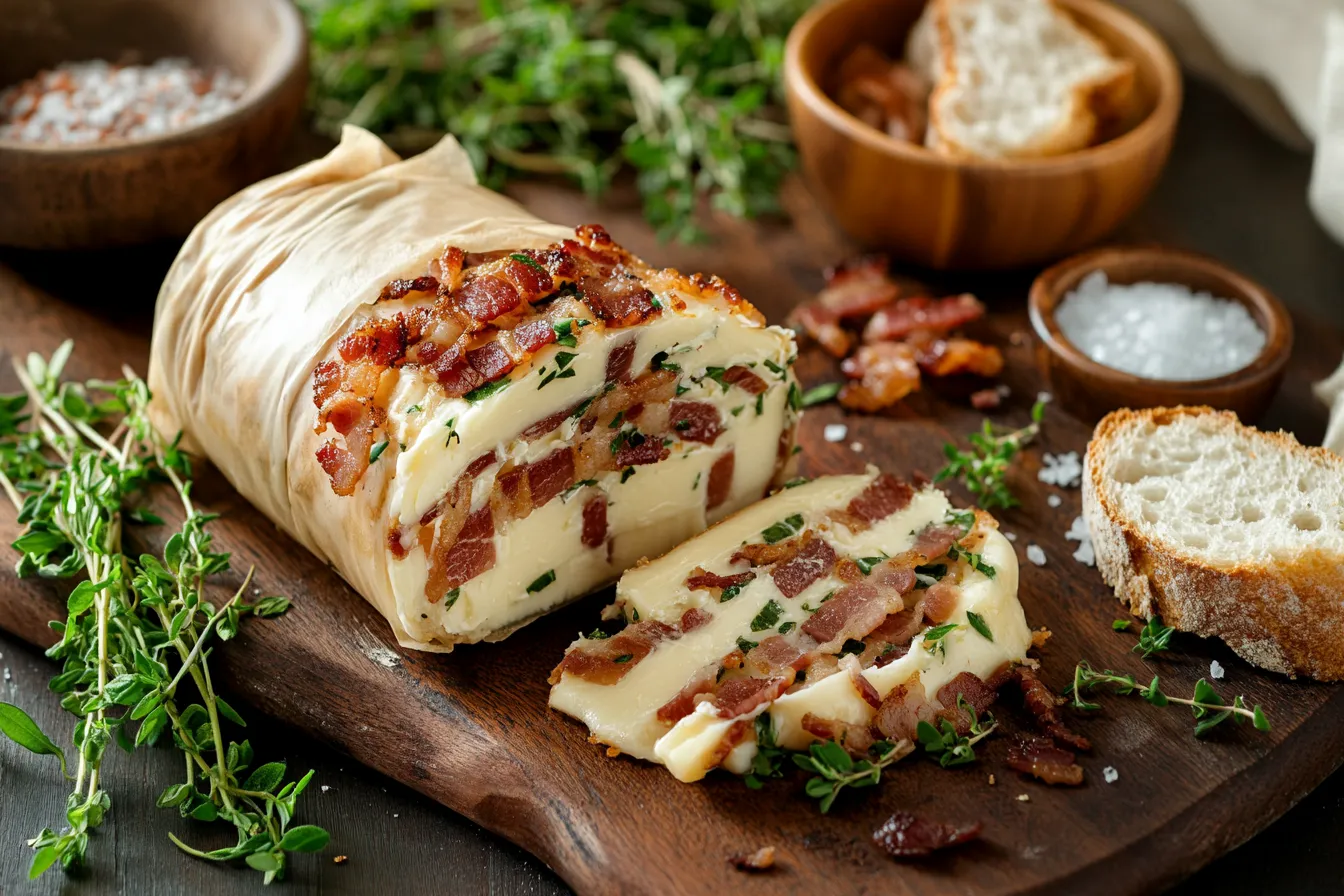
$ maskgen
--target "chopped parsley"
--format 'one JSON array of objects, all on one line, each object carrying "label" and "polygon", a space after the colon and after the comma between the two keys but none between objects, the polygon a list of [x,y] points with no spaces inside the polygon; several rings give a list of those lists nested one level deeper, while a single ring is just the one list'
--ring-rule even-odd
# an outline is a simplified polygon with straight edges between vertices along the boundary
[{"label": "chopped parsley", "polygon": [[492,395],[502,391],[510,385],[510,380],[506,377],[483,385],[465,394],[465,399],[473,403],[479,402]]},{"label": "chopped parsley", "polygon": [[589,640],[603,640],[612,636],[598,627],[584,637]]},{"label": "chopped parsley", "polygon": [[461,444],[461,437],[455,429],[456,418],[454,417],[446,421],[445,426],[450,430],[445,444],[445,448],[451,445],[455,438]]},{"label": "chopped parsley", "polygon": [[651,299],[651,306],[656,310],[662,310],[663,306],[661,301],[658,297],[654,296]]},{"label": "chopped parsley", "polygon": [[763,362],[768,369],[783,379],[786,374],[785,368],[769,359],[765,359]]},{"label": "chopped parsley", "polygon": [[948,556],[954,560],[960,558],[964,559],[975,569],[991,579],[996,577],[996,569],[983,561],[982,554],[972,552],[955,544],[949,549]]},{"label": "chopped parsley", "polygon": [[369,455],[369,463],[371,464],[377,461],[386,449],[389,443],[387,440],[382,440],[371,447]]},{"label": "chopped parsley", "polygon": [[680,373],[682,369],[680,365],[668,361],[668,352],[664,351],[659,351],[651,358],[651,369],[655,371],[665,369],[676,373]]},{"label": "chopped parsley", "polygon": [[553,323],[552,328],[556,336],[557,344],[572,348],[577,346],[577,337],[574,330],[588,325],[592,322],[584,319],[564,318]]},{"label": "chopped parsley", "polygon": [[628,466],[622,472],[620,481],[622,485],[637,472],[634,466]]},{"label": "chopped parsley", "polygon": [[801,410],[803,406],[802,401],[802,396],[796,383],[790,383],[787,400],[790,408],[795,411]]},{"label": "chopped parsley", "polygon": [[555,569],[551,569],[544,573],[527,586],[527,593],[531,594],[539,592],[543,590],[556,581]]},{"label": "chopped parsley", "polygon": [[805,484],[811,481],[808,477],[800,476],[792,479],[784,483],[783,488],[788,489],[794,488]]},{"label": "chopped parsley", "polygon": [[608,428],[615,429],[619,427],[623,421],[624,417],[625,411],[621,410],[613,417],[612,421],[608,424]]},{"label": "chopped parsley", "polygon": [[612,440],[610,450],[613,456],[617,455],[623,447],[636,448],[648,439],[633,426],[628,429],[621,429]]},{"label": "chopped parsley", "polygon": [[444,605],[445,611],[451,610],[459,598],[462,589],[458,586],[447,593],[444,598]]},{"label": "chopped parsley", "polygon": [[808,390],[801,395],[801,407],[805,408],[824,403],[834,399],[841,389],[841,384],[833,382],[820,385]]},{"label": "chopped parsley", "polygon": [[540,390],[557,378],[570,378],[576,376],[576,371],[568,365],[579,355],[569,352],[561,351],[556,354],[555,358],[557,369],[544,376],[536,389]]},{"label": "chopped parsley", "polygon": [[735,417],[739,416],[744,409],[746,407],[744,406],[738,406],[735,408],[731,409],[730,413]]},{"label": "chopped parsley", "polygon": [[699,485],[701,480],[701,473],[697,472],[692,485],[692,491],[698,490]]},{"label": "chopped parsley", "polygon": [[678,431],[685,431],[691,428],[692,422],[687,419],[677,420],[673,427]]},{"label": "chopped parsley", "polygon": [[862,654],[866,646],[862,641],[850,638],[846,640],[838,655],[842,657],[851,654]]},{"label": "chopped parsley", "polygon": [[1123,619],[1117,619],[1112,622],[1112,629],[1117,632],[1122,631],[1126,631],[1130,629],[1133,620]]},{"label": "chopped parsley", "polygon": [[681,382],[679,381],[676,386],[675,395],[678,396],[682,395],[690,391],[690,388],[686,386]]},{"label": "chopped parsley", "polygon": [[623,654],[613,658],[613,663],[622,664],[630,662],[633,658],[633,654]]},{"label": "chopped parsley", "polygon": [[737,646],[744,654],[750,652],[750,650],[758,646],[759,642],[749,640],[739,636],[737,639]]},{"label": "chopped parsley", "polygon": [[588,398],[576,407],[570,415],[570,419],[579,419],[584,415],[595,400],[597,396],[595,395]]},{"label": "chopped parsley", "polygon": [[930,587],[945,576],[947,572],[947,564],[937,564],[919,565],[914,568],[918,587]]},{"label": "chopped parsley", "polygon": [[775,600],[770,599],[751,622],[751,631],[756,632],[763,631],[773,628],[778,624],[784,608]]},{"label": "chopped parsley", "polygon": [[731,384],[725,380],[726,369],[722,367],[711,366],[706,368],[705,377],[713,380],[719,384],[722,388],[724,393],[729,391]]},{"label": "chopped parsley", "polygon": [[968,509],[963,509],[949,508],[945,515],[944,520],[946,523],[955,524],[967,532],[974,525],[975,519],[975,514],[974,510]]},{"label": "chopped parsley", "polygon": [[766,544],[773,544],[796,535],[800,533],[804,527],[803,517],[798,514],[794,514],[762,531],[761,535]]},{"label": "chopped parsley", "polygon": [[405,409],[404,413],[409,415],[410,414],[420,412],[422,409],[421,405],[417,404],[414,404]]},{"label": "chopped parsley", "polygon": [[781,635],[786,634],[796,626],[796,623],[792,621],[787,621],[780,625],[778,630]]},{"label": "chopped parsley", "polygon": [[521,262],[525,264],[539,272],[549,274],[545,267],[534,259],[522,253],[512,253],[509,257],[514,260]]},{"label": "chopped parsley", "polygon": [[720,595],[719,602],[722,603],[728,602],[737,596],[745,586],[745,582],[741,584],[733,584],[723,589]]},{"label": "chopped parsley", "polygon": [[764,391],[756,396],[755,409],[757,417],[763,415],[764,405]]},{"label": "chopped parsley", "polygon": [[988,625],[980,614],[973,611],[967,611],[967,620],[971,627],[990,642],[994,641],[993,635]]},{"label": "chopped parsley", "polygon": [[856,559],[855,562],[859,569],[865,576],[870,574],[874,567],[890,557],[884,553],[880,556],[861,558]]},{"label": "chopped parsley", "polygon": [[807,603],[805,602],[801,605],[803,610],[814,614],[820,607],[823,604],[829,600],[834,596],[835,592],[834,590],[827,593],[818,603],[817,607],[812,607]]},{"label": "chopped parsley", "polygon": [[929,652],[938,654],[945,657],[946,644],[944,639],[946,635],[960,627],[958,623],[948,623],[925,630],[923,637],[923,645]]}]

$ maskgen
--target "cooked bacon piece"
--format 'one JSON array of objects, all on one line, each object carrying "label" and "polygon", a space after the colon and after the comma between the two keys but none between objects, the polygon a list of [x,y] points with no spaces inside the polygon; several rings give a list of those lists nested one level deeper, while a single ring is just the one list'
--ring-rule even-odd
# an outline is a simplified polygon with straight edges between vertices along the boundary
[{"label": "cooked bacon piece", "polygon": [[441,294],[447,295],[460,286],[462,273],[465,263],[465,254],[461,248],[454,246],[447,246],[438,258],[430,263],[430,272],[440,283],[438,290]]},{"label": "cooked bacon piece", "polygon": [[452,546],[442,556],[442,561],[437,555],[430,577],[432,582],[442,568],[442,588],[435,591],[436,597],[431,597],[431,603],[441,598],[446,592],[463,584],[493,567],[496,557],[494,541],[495,529],[490,505],[486,505],[468,515]]},{"label": "cooked bacon piece", "polygon": [[662,641],[677,638],[679,633],[677,628],[654,620],[648,620],[628,625],[625,629],[609,638],[598,640],[585,640],[570,649],[561,662],[552,672],[548,682],[553,685],[559,682],[561,675],[567,673],[594,684],[609,685],[618,682]]},{"label": "cooked bacon piece", "polygon": [[920,531],[911,550],[920,556],[919,565],[943,557],[948,553],[952,546],[963,534],[962,530],[957,527],[934,524],[926,527]]},{"label": "cooked bacon piece", "polygon": [[899,565],[895,559],[889,559],[872,568],[870,573],[869,582],[878,588],[897,591],[903,595],[914,589],[917,580],[913,570],[904,565]]},{"label": "cooked bacon piece", "polygon": [[735,718],[751,712],[758,707],[773,701],[783,694],[794,681],[793,674],[780,677],[764,678],[734,678],[723,681],[718,688],[713,703],[716,715],[723,718]]},{"label": "cooked bacon piece", "polygon": [[616,465],[620,467],[643,465],[657,463],[670,456],[670,449],[664,445],[659,437],[643,437],[638,441],[633,443],[629,440],[620,448],[615,456]]},{"label": "cooked bacon piece", "polygon": [[922,819],[908,812],[897,812],[873,833],[873,842],[895,858],[914,858],[926,856],[935,851],[973,841],[980,837],[983,825],[979,822],[957,826]]},{"label": "cooked bacon piece", "polygon": [[[890,614],[864,641],[874,651],[873,662],[879,667],[887,665],[906,654],[914,637],[923,627],[923,611],[924,601],[920,598],[914,606],[897,613]],[[868,660],[867,648],[862,659]]]},{"label": "cooked bacon piece", "polygon": [[631,381],[631,367],[636,346],[636,338],[631,338],[614,347],[608,357],[605,376],[605,383],[623,383]]},{"label": "cooked bacon piece", "polygon": [[919,347],[915,358],[919,368],[927,374],[940,377],[958,374],[969,374],[985,377],[993,377],[1002,372],[1004,360],[999,348],[964,338],[936,339]]},{"label": "cooked bacon piece", "polygon": [[735,463],[735,454],[734,450],[729,451],[717,458],[711,467],[706,488],[706,510],[712,510],[723,504],[731,494]]},{"label": "cooked bacon piece", "polygon": [[920,387],[920,373],[915,358],[915,350],[906,343],[880,342],[863,346],[853,355],[844,359],[840,368],[851,381],[845,385],[839,396],[840,403],[846,408],[868,412],[875,412],[891,406]]},{"label": "cooked bacon piece", "polygon": [[985,306],[970,293],[939,299],[916,297],[903,299],[876,312],[865,327],[863,335],[864,341],[870,343],[901,340],[916,333],[943,334],[976,320],[985,314]]},{"label": "cooked bacon piece", "polygon": [[887,694],[873,719],[873,724],[884,737],[894,741],[905,740],[916,741],[918,722],[931,722],[936,718],[936,710],[929,701],[920,677],[916,674],[908,681],[895,687]]},{"label": "cooked bacon piece", "polygon": [[367,466],[367,456],[362,463],[359,457],[343,448],[334,440],[328,440],[318,449],[317,456],[319,463],[330,479],[333,490],[338,495],[347,496],[353,494],[355,487]]},{"label": "cooked bacon piece", "polygon": [[879,626],[889,614],[902,611],[904,605],[901,592],[894,589],[882,589],[868,583],[858,583],[841,588],[835,596],[820,605],[818,609],[800,628],[819,642],[818,652],[835,654],[848,639],[862,639]]},{"label": "cooked bacon piece", "polygon": [[777,563],[771,571],[771,576],[777,588],[787,598],[793,598],[800,594],[814,583],[828,575],[835,566],[837,555],[829,543],[809,530],[804,535],[796,553],[787,561]]},{"label": "cooked bacon piece", "polygon": [[513,329],[511,334],[514,342],[522,352],[530,355],[546,345],[554,343],[557,338],[553,322],[547,318],[526,322]]},{"label": "cooked bacon piece", "polygon": [[964,735],[970,730],[973,720],[969,712],[960,705],[962,699],[977,716],[986,713],[997,697],[998,689],[1007,679],[1009,673],[1005,670],[992,676],[988,682],[969,672],[962,672],[940,688],[936,698],[943,708],[939,715],[953,722],[958,733]]},{"label": "cooked bacon piece", "polygon": [[867,757],[869,749],[876,741],[868,727],[840,720],[820,717],[811,713],[806,713],[801,720],[801,728],[821,741],[833,741],[855,757]]},{"label": "cooked bacon piece", "polygon": [[807,666],[810,659],[799,648],[781,635],[773,635],[763,640],[746,654],[743,664],[752,672],[766,677],[790,676],[795,672]]},{"label": "cooked bacon piece", "polygon": [[677,400],[670,403],[668,411],[673,428],[683,440],[712,445],[723,431],[720,422],[719,412],[713,405],[705,402]]},{"label": "cooked bacon piece", "polygon": [[521,299],[516,288],[502,277],[490,274],[482,274],[469,280],[453,294],[454,303],[478,323],[486,323],[520,307]]},{"label": "cooked bacon piece", "polygon": [[775,846],[764,846],[748,854],[736,855],[728,857],[728,862],[734,866],[737,870],[747,872],[758,872],[765,871],[773,867],[775,858]]},{"label": "cooked bacon piece", "polygon": [[679,625],[680,630],[682,634],[686,634],[695,630],[712,621],[712,615],[696,606],[688,609],[683,613]]},{"label": "cooked bacon piece", "polygon": [[578,280],[579,291],[596,315],[610,326],[626,327],[638,324],[653,314],[655,310],[653,294],[636,275],[620,265],[604,276],[583,276]]},{"label": "cooked bacon piece", "polygon": [[1083,782],[1084,770],[1075,761],[1075,753],[1056,746],[1049,738],[1017,735],[1009,747],[1005,763],[1011,768],[1025,774],[1029,774],[1048,784],[1078,785]]},{"label": "cooked bacon piece", "polygon": [[585,547],[596,548],[603,544],[607,536],[607,499],[605,494],[596,494],[586,500],[582,512],[582,523],[581,542]]},{"label": "cooked bacon piece", "polygon": [[835,357],[844,357],[853,343],[853,336],[841,326],[841,321],[870,315],[896,299],[900,289],[887,277],[887,260],[876,255],[853,260],[826,273],[827,285],[814,300],[798,306],[788,319],[790,325],[799,327]]},{"label": "cooked bacon piece", "polygon": [[401,300],[411,293],[436,293],[439,287],[439,282],[434,276],[423,276],[412,279],[403,279],[393,280],[382,289],[376,303]]},{"label": "cooked bacon piece", "polygon": [[574,480],[574,457],[572,448],[565,446],[526,466],[533,508],[543,506],[548,503],[572,484]]},{"label": "cooked bacon piece", "polygon": [[771,544],[760,542],[742,545],[730,558],[730,564],[745,560],[753,567],[767,566],[787,561],[795,556],[802,547],[807,536],[811,534],[810,530],[801,536]]},{"label": "cooked bacon piece", "polygon": [[862,668],[857,656],[850,654],[840,659],[840,668],[845,670],[860,697],[876,710],[880,708],[883,701],[876,689],[863,674]]},{"label": "cooked bacon piece", "polygon": [[846,511],[859,521],[859,528],[851,524],[850,529],[866,528],[905,508],[910,502],[914,494],[914,489],[902,480],[890,474],[885,473],[880,475],[847,505]]},{"label": "cooked bacon piece", "polygon": [[576,408],[566,408],[536,422],[520,433],[519,440],[530,442],[559,428],[573,413]]},{"label": "cooked bacon piece", "polygon": [[769,386],[762,378],[744,366],[735,365],[728,368],[723,375],[723,381],[729,384],[736,385],[752,395],[758,395],[768,390]]},{"label": "cooked bacon piece", "polygon": [[724,590],[733,587],[743,586],[755,579],[755,573],[750,571],[726,576],[708,572],[697,566],[686,581],[686,587],[690,590],[704,590],[709,591],[717,597],[721,597]]},{"label": "cooked bacon piece", "polygon": [[961,593],[959,586],[947,582],[939,581],[928,588],[924,602],[924,612],[929,621],[935,624],[941,624],[947,621],[956,609],[960,599]]},{"label": "cooked bacon piece", "polygon": [[673,724],[694,711],[696,703],[695,697],[702,695],[712,695],[714,691],[719,667],[718,664],[708,664],[696,672],[688,683],[670,700],[657,710],[656,717],[661,723]]},{"label": "cooked bacon piece", "polygon": [[1021,691],[1023,702],[1037,727],[1041,732],[1058,743],[1062,743],[1073,749],[1087,751],[1091,749],[1091,742],[1085,737],[1074,733],[1066,727],[1059,711],[1060,700],[1029,666],[1017,666],[1012,669],[1011,679]]},{"label": "cooked bacon piece", "polygon": [[388,367],[398,363],[404,355],[407,345],[406,325],[399,319],[370,320],[340,340],[337,349],[342,359],[348,364],[361,361],[368,361],[380,367]]},{"label": "cooked bacon piece", "polygon": [[1002,402],[1003,395],[999,389],[991,387],[973,392],[970,397],[971,407],[981,411],[987,411],[999,408]]},{"label": "cooked bacon piece", "polygon": [[465,353],[457,346],[453,346],[434,361],[429,368],[448,395],[454,397],[462,396],[484,384],[485,379],[470,363]]},{"label": "cooked bacon piece", "polygon": [[705,764],[705,768],[713,768],[719,765],[737,746],[745,741],[753,726],[753,721],[749,719],[743,719],[733,723],[728,729],[708,757]]},{"label": "cooked bacon piece", "polygon": [[483,382],[492,382],[510,372],[516,363],[499,341],[492,341],[484,344],[477,348],[469,350],[466,354],[467,363],[480,375]]},{"label": "cooked bacon piece", "polygon": [[927,100],[929,87],[919,75],[906,65],[891,61],[869,44],[861,44],[846,56],[838,71],[836,99],[843,108],[872,127],[896,139],[916,144],[923,144],[927,121]]},{"label": "cooked bacon piece", "polygon": [[328,360],[318,364],[314,372],[313,393],[315,406],[320,409],[334,395],[341,389],[342,370],[340,365],[334,361]]}]

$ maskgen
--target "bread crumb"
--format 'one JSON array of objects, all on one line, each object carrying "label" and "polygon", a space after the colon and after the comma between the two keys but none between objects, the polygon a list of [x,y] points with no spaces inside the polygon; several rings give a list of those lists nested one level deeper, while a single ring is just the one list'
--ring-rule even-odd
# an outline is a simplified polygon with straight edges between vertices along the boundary
[{"label": "bread crumb", "polygon": [[1026,555],[1028,560],[1037,566],[1044,566],[1048,560],[1042,548],[1035,544],[1029,544],[1026,549]]},{"label": "bread crumb", "polygon": [[1032,632],[1032,647],[1036,649],[1040,649],[1044,647],[1046,643],[1053,634],[1048,628],[1043,627],[1040,629]]},{"label": "bread crumb", "polygon": [[621,755],[620,749],[614,746],[608,746],[606,750],[606,755],[610,758],[615,758]]},{"label": "bread crumb", "polygon": [[757,872],[769,870],[775,864],[775,846],[764,846],[748,854],[736,855],[728,857],[728,862],[739,871],[750,872]]},{"label": "bread crumb", "polygon": [[1115,783],[1119,777],[1118,771],[1113,767],[1107,766],[1103,771],[1103,776],[1106,783],[1111,784]]},{"label": "bread crumb", "polygon": [[1213,660],[1210,665],[1210,675],[1213,679],[1220,680],[1224,678],[1225,674],[1225,669],[1217,660]]},{"label": "bread crumb", "polygon": [[338,855],[333,858],[333,863],[338,865],[342,865],[348,863],[348,856],[344,855]]},{"label": "bread crumb", "polygon": [[1029,802],[1030,800],[1029,794],[1025,793],[1022,793],[1016,796],[1017,801],[1022,802]]},{"label": "bread crumb", "polygon": [[992,773],[988,775],[988,784],[993,787],[996,783],[995,775]]},{"label": "bread crumb", "polygon": [[846,424],[827,424],[823,430],[823,437],[826,442],[837,443],[842,441],[846,438],[848,430]]},{"label": "bread crumb", "polygon": [[1062,496],[1053,493],[1047,496],[1047,505],[1052,508],[1059,508],[1062,504]]}]

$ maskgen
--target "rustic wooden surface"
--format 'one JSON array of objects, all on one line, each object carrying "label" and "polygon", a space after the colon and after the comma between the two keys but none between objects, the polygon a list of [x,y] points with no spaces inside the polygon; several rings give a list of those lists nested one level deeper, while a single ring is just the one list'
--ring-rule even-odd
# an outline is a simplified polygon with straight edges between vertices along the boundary
[{"label": "rustic wooden surface", "polygon": [[[395,670],[375,665],[363,651],[384,641],[380,619],[215,481],[202,490],[202,501],[227,513],[218,534],[243,564],[257,562],[264,588],[288,588],[299,600],[290,618],[251,626],[224,671],[234,692],[319,738],[431,794],[451,793],[454,808],[520,840],[581,891],[741,889],[755,891],[964,892],[1042,889],[1053,879],[1085,892],[1137,892],[1170,882],[1247,837],[1315,785],[1344,753],[1340,690],[1257,675],[1217,646],[1183,641],[1182,659],[1160,662],[1161,672],[1189,685],[1215,657],[1230,670],[1227,684],[1269,707],[1278,728],[1266,739],[1242,731],[1199,744],[1181,714],[1115,698],[1098,719],[1079,724],[1099,742],[1085,789],[1049,792],[1001,770],[1003,743],[992,744],[978,767],[949,772],[908,760],[880,791],[840,801],[833,819],[821,820],[787,781],[751,796],[733,779],[684,788],[655,768],[600,756],[575,724],[544,711],[544,674],[574,630],[588,624],[605,597],[590,599],[494,648],[470,648],[447,658],[405,657]],[[1138,232],[1221,254],[1296,305],[1330,311],[1344,281],[1344,258],[1305,217],[1305,161],[1277,150],[1213,96],[1187,113],[1188,140]],[[556,892],[563,886],[511,849],[497,848],[399,789],[380,797],[374,777],[323,757],[330,794],[314,790],[307,812],[335,830],[334,850],[352,854],[352,864],[338,869],[314,859],[299,863],[295,873],[308,890],[367,892],[397,874],[405,891]],[[1058,685],[1078,657],[1140,670],[1123,637],[1108,630],[1115,611],[1094,573],[1073,563],[1061,534],[1077,511],[1077,492],[1065,492],[1063,507],[1050,511],[1030,476],[1041,451],[1080,447],[1086,429],[1056,416],[1020,476],[1028,506],[1004,515],[1005,528],[1044,546],[1051,562],[1024,570],[1022,597],[1030,619],[1057,631],[1044,656],[1047,678]],[[93,892],[221,891],[242,885],[237,876],[184,860],[161,838],[165,827],[186,827],[150,806],[148,797],[176,774],[178,763],[158,751],[127,764],[108,828],[95,845]],[[731,227],[716,247],[687,254],[655,247],[629,218],[608,210],[600,215],[629,246],[661,260],[720,271],[773,314],[816,281],[815,267],[841,251],[820,223],[804,218],[796,234]],[[49,349],[68,331],[80,336],[84,362],[143,358],[142,312],[80,288],[69,272],[18,258],[26,275],[45,274],[84,310],[45,300],[8,272],[0,275],[0,302],[7,311],[0,346]],[[973,425],[977,416],[964,411],[933,424],[923,416],[941,406],[924,396],[890,419],[847,421],[863,452],[819,442],[821,425],[840,418],[835,407],[811,412],[805,425],[810,471],[851,469],[878,457],[893,469],[936,466],[940,441]],[[870,829],[896,807],[986,821],[990,842],[923,868],[892,865],[864,843]],[[26,856],[19,838],[57,813],[62,793],[50,767],[0,751],[0,890],[18,889]],[[1299,358],[1267,423],[1293,426],[1304,440],[1318,439],[1322,426],[1303,386],[1339,358],[1337,331],[1299,321]],[[1270,839],[1279,862],[1233,861],[1224,880],[1340,881],[1332,855],[1304,864],[1300,844],[1329,844],[1309,820]],[[15,670],[0,692],[32,708],[49,702],[41,687],[46,670],[33,653],[4,638],[2,664]],[[39,591],[8,579],[0,623],[33,638],[43,635]],[[994,299],[999,333],[1018,329],[1025,276],[963,283]],[[726,852],[769,842],[782,848],[782,869],[751,880],[725,870]],[[261,753],[307,763],[316,748],[267,726],[252,735]],[[542,213],[573,222],[578,214],[568,197],[535,187],[522,195]],[[1025,346],[1011,348],[1017,397],[1005,419],[1020,419],[1030,395]],[[808,359],[803,373],[815,382],[829,364]],[[269,674],[238,681],[246,663],[260,663]],[[1113,788],[1098,780],[1105,764],[1122,773]],[[51,877],[38,892],[58,892],[62,881]],[[733,254],[762,233],[754,252]]]}]

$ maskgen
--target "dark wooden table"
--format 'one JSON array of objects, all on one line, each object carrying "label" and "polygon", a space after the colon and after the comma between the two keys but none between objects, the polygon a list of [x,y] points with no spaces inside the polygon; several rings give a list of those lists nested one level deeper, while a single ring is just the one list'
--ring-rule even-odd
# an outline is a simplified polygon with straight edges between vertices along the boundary
[{"label": "dark wooden table", "polygon": [[[1222,97],[1200,84],[1191,84],[1174,156],[1157,192],[1125,235],[1180,245],[1217,255],[1268,286],[1297,310],[1344,328],[1344,252],[1312,220],[1305,198],[1311,160],[1274,144]],[[394,888],[403,893],[557,894],[568,890],[547,868],[516,848],[421,797],[254,713],[249,736],[296,767],[315,767],[318,775],[301,811],[305,819],[332,831],[332,851],[296,860],[286,892],[372,893]],[[35,885],[25,881],[30,852],[22,842],[45,824],[57,823],[66,791],[51,765],[0,741],[0,894],[223,893],[261,887],[259,874],[189,861],[165,838],[168,830],[190,839],[190,826],[153,805],[155,795],[179,773],[179,759],[165,749],[111,758],[116,768],[115,810],[98,836],[89,873],[70,879],[52,873]],[[1344,770],[1254,840],[1178,887],[1175,893],[1336,893],[1344,891],[1344,863],[1336,845],[1344,826]],[[75,273],[96,286],[110,327],[144,327],[152,294],[173,253],[170,246],[100,257],[58,260],[34,254],[0,254],[0,259],[40,286],[70,296],[69,278]],[[26,706],[45,729],[65,735],[70,725],[45,687],[53,667],[35,651],[0,632],[0,699]],[[332,864],[336,853],[349,855],[347,864]]]}]

